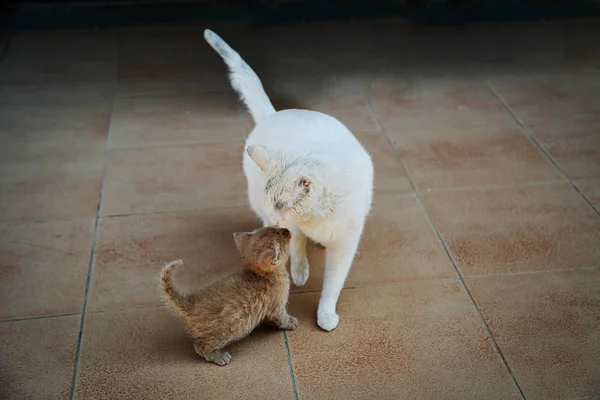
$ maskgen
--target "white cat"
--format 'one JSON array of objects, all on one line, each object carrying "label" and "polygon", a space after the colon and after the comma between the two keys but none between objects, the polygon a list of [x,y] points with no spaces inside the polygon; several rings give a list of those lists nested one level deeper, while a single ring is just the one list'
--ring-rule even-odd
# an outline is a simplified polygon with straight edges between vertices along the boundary
[{"label": "white cat", "polygon": [[318,325],[327,332],[335,329],[339,322],[336,305],[356,252],[363,230],[365,220],[371,208],[373,191],[373,163],[368,153],[349,130],[335,118],[315,111],[293,109],[276,111],[266,93],[259,78],[246,62],[214,32],[205,29],[204,37],[229,66],[231,84],[246,105],[257,125],[247,138],[243,160],[243,169],[247,180],[250,205],[266,226],[284,227],[292,231],[291,252],[291,274],[295,286],[303,286],[309,277],[309,266],[306,254],[306,236],[326,247],[326,261],[323,288],[317,312]]}]

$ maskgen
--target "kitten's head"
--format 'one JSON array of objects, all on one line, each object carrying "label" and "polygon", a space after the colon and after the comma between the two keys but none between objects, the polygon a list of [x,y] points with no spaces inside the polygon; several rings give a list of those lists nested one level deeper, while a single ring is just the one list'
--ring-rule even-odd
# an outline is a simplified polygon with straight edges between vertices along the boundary
[{"label": "kitten's head", "polygon": [[291,234],[287,229],[279,228],[268,227],[264,228],[260,228],[252,232],[237,232],[233,235],[237,247],[242,257],[249,268],[260,273],[266,273],[271,272],[279,268],[285,268],[287,262],[289,258],[289,245],[291,238]]},{"label": "kitten's head", "polygon": [[249,156],[262,171],[266,173],[268,180],[265,187],[264,198],[265,210],[272,225],[278,227],[291,228],[304,220],[309,219],[318,208],[318,199],[322,190],[317,178],[317,169],[318,163],[306,157],[298,157],[294,158],[281,154],[259,145],[250,145],[247,150]]}]

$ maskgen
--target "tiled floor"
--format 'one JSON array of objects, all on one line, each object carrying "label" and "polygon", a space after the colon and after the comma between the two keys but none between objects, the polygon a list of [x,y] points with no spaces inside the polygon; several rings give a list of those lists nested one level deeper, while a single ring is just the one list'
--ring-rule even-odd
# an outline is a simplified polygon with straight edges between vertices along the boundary
[{"label": "tiled floor", "polygon": [[376,198],[356,260],[338,304],[342,323],[331,334],[318,330],[315,318],[323,269],[323,249],[310,245],[311,275],[305,287],[292,289],[290,311],[300,319],[299,330],[285,334],[265,327],[231,348],[234,361],[223,369],[196,358],[181,322],[161,306],[156,277],[163,261],[183,256],[188,264],[177,279],[187,291],[219,278],[240,265],[230,233],[260,226],[246,205],[246,189],[241,167],[241,149],[252,124],[229,87],[223,63],[202,40],[202,27],[140,28],[88,31],[24,32],[0,37],[4,49],[0,72],[0,399],[525,399],[558,400],[600,398],[600,50],[599,20],[425,28],[396,20],[270,26],[226,25],[214,27],[255,67],[278,108],[314,108],[333,114],[347,124],[372,153],[376,169]]}]

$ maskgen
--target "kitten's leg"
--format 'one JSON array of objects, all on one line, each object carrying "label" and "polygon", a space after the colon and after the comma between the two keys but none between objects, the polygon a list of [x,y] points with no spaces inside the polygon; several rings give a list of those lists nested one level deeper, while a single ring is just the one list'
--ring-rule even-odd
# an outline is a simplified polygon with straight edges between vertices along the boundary
[{"label": "kitten's leg", "polygon": [[294,317],[288,314],[285,309],[278,312],[268,317],[268,322],[280,329],[294,331],[298,326],[298,320]]},{"label": "kitten's leg", "polygon": [[209,361],[221,366],[227,365],[231,360],[231,354],[221,349],[215,349],[207,346],[199,341],[194,342],[194,348],[197,354]]},{"label": "kitten's leg", "polygon": [[289,229],[292,234],[290,245],[290,260],[292,280],[297,287],[303,286],[309,278],[309,265],[306,253],[306,236],[299,228],[295,228],[293,229]]},{"label": "kitten's leg", "polygon": [[356,252],[360,239],[360,234],[346,237],[344,241],[340,243],[333,243],[326,249],[326,261],[322,293],[320,298],[317,315],[318,319],[318,325],[326,331],[330,331],[336,328],[339,322],[339,317],[336,312],[336,305]]}]

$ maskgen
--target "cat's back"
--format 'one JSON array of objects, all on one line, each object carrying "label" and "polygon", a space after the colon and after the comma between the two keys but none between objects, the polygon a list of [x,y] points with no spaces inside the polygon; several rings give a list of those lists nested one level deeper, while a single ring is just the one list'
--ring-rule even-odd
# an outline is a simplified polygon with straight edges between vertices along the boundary
[{"label": "cat's back", "polygon": [[274,150],[292,150],[321,151],[325,148],[348,151],[362,152],[366,153],[361,145],[352,133],[338,120],[332,116],[315,111],[294,109],[280,111],[270,115],[252,131],[247,140],[246,146],[255,144],[264,145]]}]

